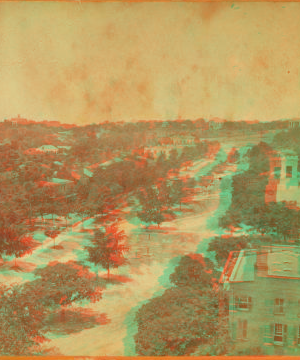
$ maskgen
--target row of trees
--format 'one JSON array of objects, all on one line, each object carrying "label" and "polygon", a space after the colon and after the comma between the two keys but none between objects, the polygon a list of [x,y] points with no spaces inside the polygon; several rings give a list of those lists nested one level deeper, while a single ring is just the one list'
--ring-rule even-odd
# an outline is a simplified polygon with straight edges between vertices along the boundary
[{"label": "row of trees", "polygon": [[174,181],[164,181],[154,186],[150,186],[146,188],[141,188],[137,196],[141,210],[137,214],[140,220],[144,223],[149,225],[152,223],[159,225],[164,221],[166,216],[174,216],[174,212],[173,207],[176,205],[180,205],[180,211],[182,202],[188,202],[193,194],[193,189],[195,185],[195,181],[192,177],[184,182],[181,178]]},{"label": "row of trees", "polygon": [[243,224],[252,227],[252,231],[262,234],[270,234],[280,242],[280,239],[287,240],[290,238],[297,238],[299,234],[300,215],[298,209],[289,208],[283,203],[265,203],[265,193],[269,175],[269,157],[272,151],[271,147],[265,143],[260,143],[252,148],[249,152],[249,169],[243,173],[234,176],[232,183],[232,198],[231,205],[229,209],[219,222],[220,226],[225,228],[238,227]]},{"label": "row of trees", "polygon": [[[18,176],[13,179],[8,179],[2,183],[1,192],[2,221],[0,225],[2,235],[0,249],[0,255],[12,255],[19,256],[27,251],[29,246],[24,251],[21,239],[28,239],[27,235],[34,230],[35,222],[39,216],[42,220],[48,215],[52,215],[54,224],[54,216],[64,218],[67,227],[69,214],[78,214],[82,219],[109,213],[121,205],[122,198],[127,194],[140,197],[142,187],[149,189],[161,179],[169,177],[169,172],[178,170],[183,164],[191,163],[193,160],[206,155],[209,144],[205,142],[193,147],[187,147],[179,154],[175,149],[167,160],[163,153],[157,160],[144,158],[137,155],[128,156],[123,162],[116,162],[103,169],[99,168],[94,177],[84,182],[80,181],[71,189],[62,194],[54,187],[38,187],[38,181],[48,181],[53,174],[53,170],[50,166],[43,167],[34,163],[17,169]],[[187,186],[179,181],[170,186],[161,185],[167,190],[164,198],[172,203],[179,203]],[[22,251],[17,251],[15,246],[11,246],[11,238],[15,244],[20,241],[19,247]],[[164,213],[166,207],[171,207],[159,200]],[[162,216],[156,213],[158,223],[162,222]],[[148,222],[149,218],[142,215],[143,221]],[[148,213],[146,205],[141,212]],[[15,234],[5,236],[9,233]]]}]

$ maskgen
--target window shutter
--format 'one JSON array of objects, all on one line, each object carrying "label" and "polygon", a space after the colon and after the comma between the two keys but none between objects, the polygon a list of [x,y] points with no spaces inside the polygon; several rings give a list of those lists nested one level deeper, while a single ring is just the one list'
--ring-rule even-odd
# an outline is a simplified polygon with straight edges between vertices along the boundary
[{"label": "window shutter", "polygon": [[237,322],[233,322],[232,325],[232,339],[235,340],[236,340],[237,336]]},{"label": "window shutter", "polygon": [[298,332],[299,326],[295,325],[293,328],[292,338],[292,342],[291,345],[296,346],[298,345]]},{"label": "window shutter", "polygon": [[271,344],[273,343],[274,326],[275,325],[271,324],[269,325],[265,325],[264,330],[264,344]]},{"label": "window shutter", "polygon": [[230,298],[229,310],[231,311],[235,310],[235,298],[236,297],[232,296]]},{"label": "window shutter", "polygon": [[234,309],[238,309],[239,305],[239,299],[236,295],[234,298]]},{"label": "window shutter", "polygon": [[252,308],[252,303],[253,305],[252,298],[253,297],[248,297],[248,302],[250,311]]},{"label": "window shutter", "polygon": [[273,314],[274,310],[274,302],[271,300],[267,300],[269,299],[265,300],[266,313],[269,314]]},{"label": "window shutter", "polygon": [[263,345],[264,341],[265,343],[265,337],[264,339],[265,333],[265,325],[261,325],[259,328],[259,345]]},{"label": "window shutter", "polygon": [[283,327],[283,342],[286,346],[287,345],[288,335],[288,327],[289,326],[285,325]]}]

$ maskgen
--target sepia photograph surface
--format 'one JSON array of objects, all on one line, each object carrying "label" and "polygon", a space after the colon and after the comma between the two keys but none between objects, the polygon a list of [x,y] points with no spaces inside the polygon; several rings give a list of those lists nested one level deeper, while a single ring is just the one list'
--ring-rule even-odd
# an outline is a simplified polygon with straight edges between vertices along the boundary
[{"label": "sepia photograph surface", "polygon": [[206,357],[300,356],[300,3],[276,2],[84,2],[11,1],[0,4],[0,357],[24,356],[57,359],[67,359],[110,356],[143,357]]}]

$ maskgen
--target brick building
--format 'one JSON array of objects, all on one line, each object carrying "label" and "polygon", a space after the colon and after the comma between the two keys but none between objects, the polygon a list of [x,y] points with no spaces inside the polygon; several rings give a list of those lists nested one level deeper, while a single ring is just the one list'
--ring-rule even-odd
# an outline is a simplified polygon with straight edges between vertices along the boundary
[{"label": "brick building", "polygon": [[[251,355],[251,350],[259,348],[262,353],[268,355],[300,355],[300,248],[287,246],[270,246],[263,247],[259,250],[244,250],[237,252],[231,252],[226,264],[220,280],[224,297],[228,300],[220,304],[229,303],[228,315],[230,332],[236,351],[248,351]],[[227,313],[223,308],[222,314]]]}]

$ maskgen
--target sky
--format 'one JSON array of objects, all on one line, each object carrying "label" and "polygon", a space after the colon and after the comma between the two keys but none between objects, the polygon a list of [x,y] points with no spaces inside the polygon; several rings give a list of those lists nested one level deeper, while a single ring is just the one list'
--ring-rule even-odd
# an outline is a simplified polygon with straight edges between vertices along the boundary
[{"label": "sky", "polygon": [[179,119],[218,118],[230,120],[252,120],[269,121],[278,119],[300,117],[300,3],[191,3],[183,2],[161,3],[121,3],[7,2],[0,4],[0,120],[20,115],[32,120],[56,120],[65,123],[85,124],[108,121],[171,120]]}]

